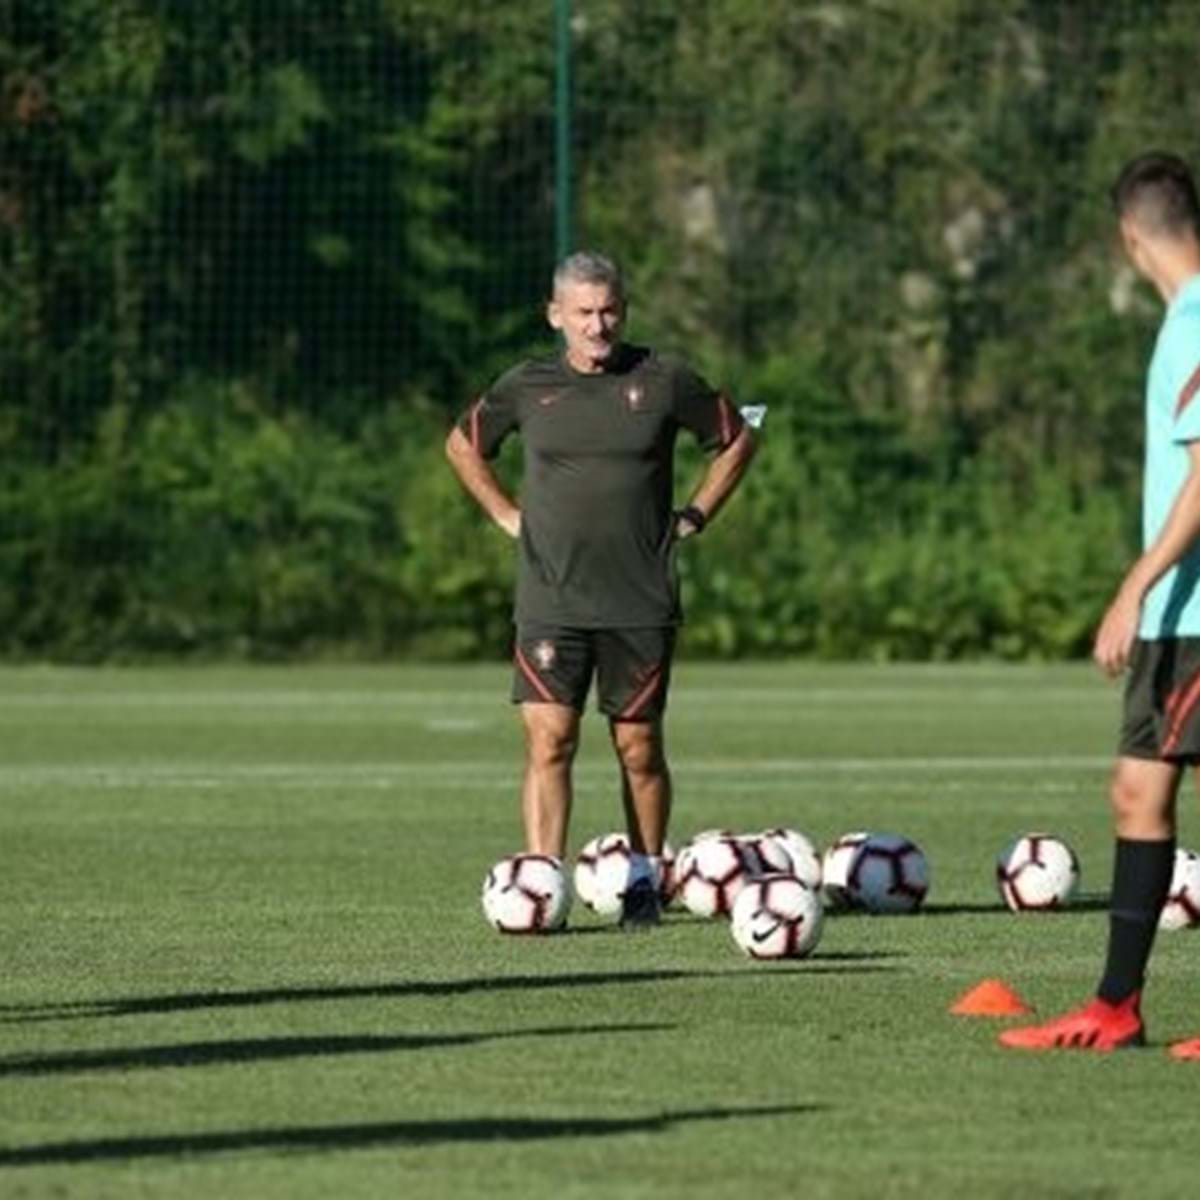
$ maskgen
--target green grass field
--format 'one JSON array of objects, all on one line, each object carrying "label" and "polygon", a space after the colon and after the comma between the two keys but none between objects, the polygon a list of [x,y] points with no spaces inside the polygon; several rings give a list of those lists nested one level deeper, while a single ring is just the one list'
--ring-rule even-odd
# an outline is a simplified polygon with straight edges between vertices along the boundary
[{"label": "green grass field", "polygon": [[[1104,787],[1119,698],[1089,668],[720,666],[681,665],[668,730],[678,792],[673,841],[707,826],[795,825],[822,843],[851,828],[906,832],[926,848],[935,878],[926,911],[915,917],[832,917],[814,958],[794,964],[751,964],[734,949],[726,926],[674,913],[657,933],[629,937],[577,908],[568,934],[546,939],[503,939],[483,923],[477,895],[488,864],[517,847],[518,739],[503,667],[0,671],[0,1197],[688,1197],[1145,1197],[1189,1194],[1196,1181],[1195,1107],[1200,1071],[1166,1058],[1165,1043],[1200,1031],[1199,933],[1161,936],[1147,1002],[1152,1048],[1110,1057],[1013,1055],[994,1046],[998,1023],[948,1016],[950,1002],[981,977],[1003,976],[1044,1014],[1087,996],[1100,968],[1110,851]],[[1084,903],[1068,914],[1013,916],[998,906],[993,858],[1011,836],[1034,828],[1061,832],[1082,858]],[[572,845],[619,825],[616,779],[602,722],[589,714],[580,762]],[[1190,799],[1181,842],[1200,841]]]}]

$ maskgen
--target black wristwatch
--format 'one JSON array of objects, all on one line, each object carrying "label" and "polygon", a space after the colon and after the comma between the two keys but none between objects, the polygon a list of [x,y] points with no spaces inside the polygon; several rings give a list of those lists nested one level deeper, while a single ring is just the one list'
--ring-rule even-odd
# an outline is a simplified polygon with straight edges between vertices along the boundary
[{"label": "black wristwatch", "polygon": [[685,520],[692,525],[696,533],[702,532],[707,523],[707,518],[704,512],[696,506],[690,504],[677,511],[676,515],[677,519]]}]

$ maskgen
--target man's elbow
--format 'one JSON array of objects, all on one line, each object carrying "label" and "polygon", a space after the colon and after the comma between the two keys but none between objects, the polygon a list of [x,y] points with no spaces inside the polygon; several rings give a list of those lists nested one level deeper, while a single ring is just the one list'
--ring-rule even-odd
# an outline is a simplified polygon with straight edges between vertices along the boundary
[{"label": "man's elbow", "polygon": [[444,445],[444,453],[447,460],[452,464],[456,464],[462,461],[464,456],[472,452],[470,444],[456,425],[447,436]]}]

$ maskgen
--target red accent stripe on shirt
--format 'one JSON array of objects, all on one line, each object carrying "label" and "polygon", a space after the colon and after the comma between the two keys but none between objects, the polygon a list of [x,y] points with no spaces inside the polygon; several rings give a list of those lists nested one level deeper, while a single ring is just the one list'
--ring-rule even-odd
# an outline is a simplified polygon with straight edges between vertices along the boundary
[{"label": "red accent stripe on shirt", "polygon": [[1200,390],[1200,366],[1198,366],[1186,382],[1180,392],[1175,411],[1175,418],[1179,417],[1194,398]]},{"label": "red accent stripe on shirt", "polygon": [[480,411],[484,402],[481,396],[475,403],[470,412],[469,417],[468,435],[472,447],[476,452],[480,452],[481,439],[480,426]]},{"label": "red accent stripe on shirt", "polygon": [[[1178,746],[1184,727],[1200,699],[1200,672],[1191,678],[1186,686],[1186,692],[1181,689],[1172,695],[1179,697],[1175,702],[1167,735],[1162,744],[1161,750],[1163,754],[1171,753]],[[1169,697],[1167,712],[1171,712],[1171,701]]]},{"label": "red accent stripe on shirt", "polygon": [[733,439],[733,423],[732,414],[728,398],[723,392],[717,396],[719,412],[720,424],[720,438],[722,447],[728,446]]},{"label": "red accent stripe on shirt", "polygon": [[643,685],[619,715],[619,719],[634,719],[657,690],[662,678],[662,663],[656,665]]},{"label": "red accent stripe on shirt", "polygon": [[525,657],[519,645],[515,650],[515,662],[526,679],[544,702],[554,703],[559,702]]}]

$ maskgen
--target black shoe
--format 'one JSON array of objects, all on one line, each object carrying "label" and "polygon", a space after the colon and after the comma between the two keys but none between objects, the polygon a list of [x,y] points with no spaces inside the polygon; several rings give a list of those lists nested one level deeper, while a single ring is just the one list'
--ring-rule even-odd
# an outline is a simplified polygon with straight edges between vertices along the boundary
[{"label": "black shoe", "polygon": [[651,878],[640,879],[628,888],[623,898],[621,915],[619,925],[624,930],[643,930],[659,925],[661,918],[661,901],[658,891]]}]

